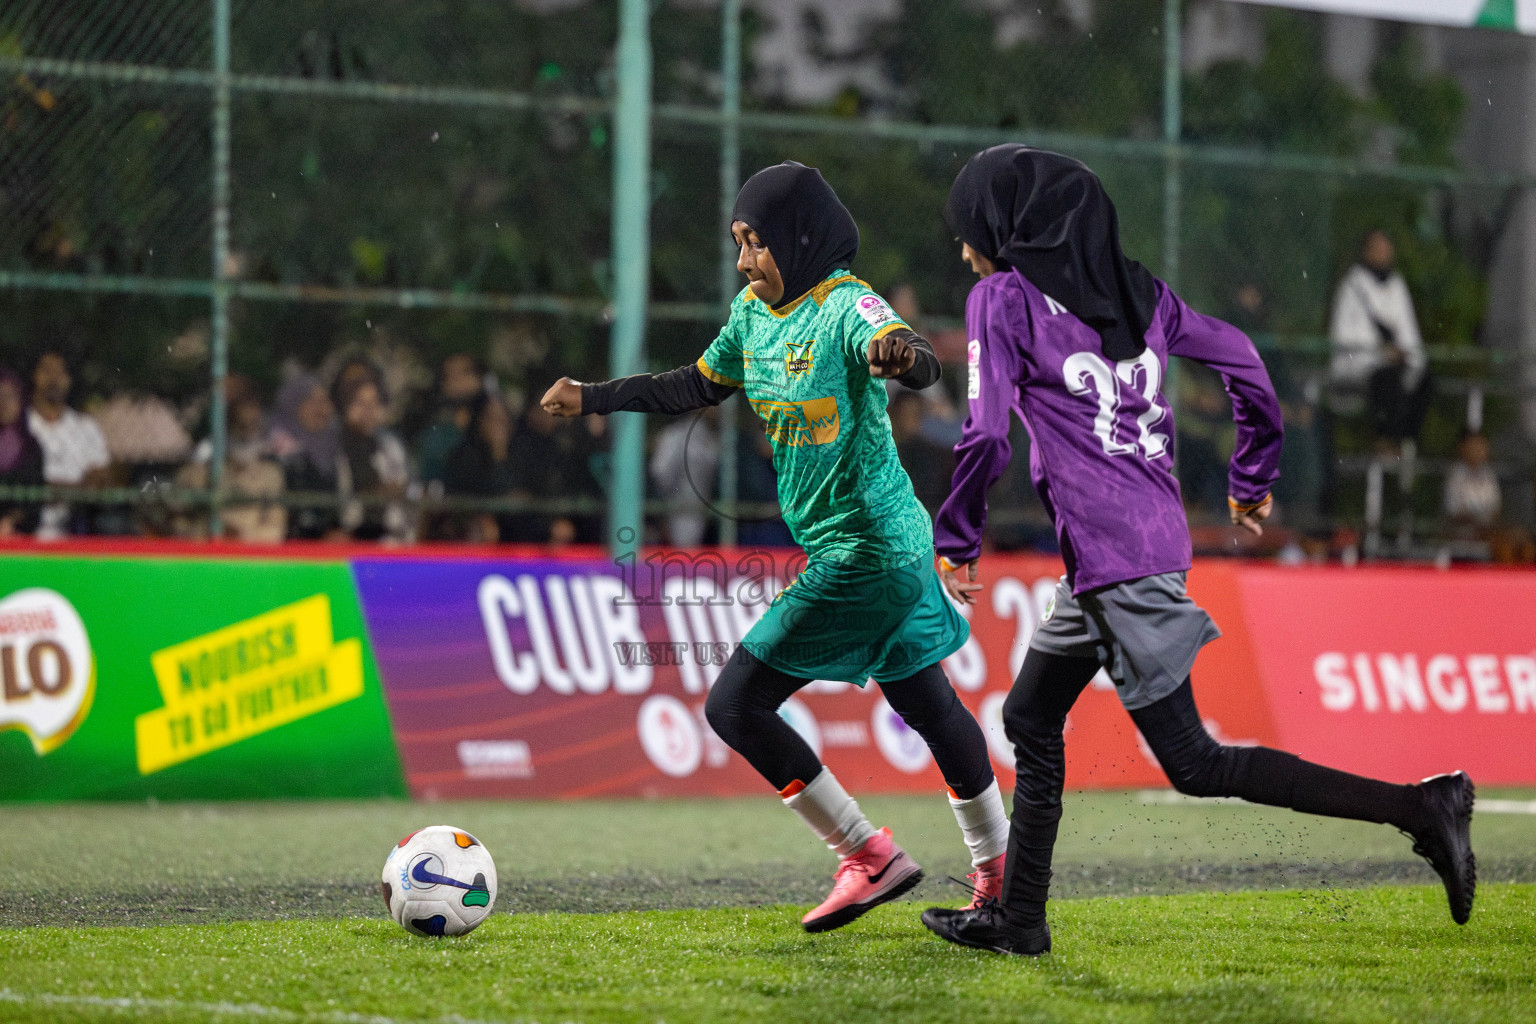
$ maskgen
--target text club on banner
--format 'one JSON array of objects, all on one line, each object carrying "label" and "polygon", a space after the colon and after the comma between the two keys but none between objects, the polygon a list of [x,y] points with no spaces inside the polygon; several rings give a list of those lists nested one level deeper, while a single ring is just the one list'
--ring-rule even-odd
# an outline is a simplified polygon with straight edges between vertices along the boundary
[{"label": "text club on banner", "polygon": [[[798,565],[766,553],[657,552],[635,565],[604,562],[360,559],[355,570],[409,788],[420,797],[552,797],[764,793],[766,784],[718,740],[704,719],[704,699],[721,666]],[[850,788],[861,792],[941,790],[943,784],[924,742],[891,711],[877,687],[816,680],[784,706],[782,714]],[[950,680],[986,730],[995,766],[1009,785],[1013,757],[1002,732],[1002,704],[1062,568],[1047,558],[997,557],[985,563],[987,589],[971,616],[972,639],[944,664]],[[1068,723],[1069,785],[1105,787],[1161,785],[1164,779],[1120,707],[1111,683],[1101,674],[1079,702]],[[1228,645],[1237,681],[1200,691],[1211,725],[1230,738],[1256,743],[1271,735],[1245,638]]]}]

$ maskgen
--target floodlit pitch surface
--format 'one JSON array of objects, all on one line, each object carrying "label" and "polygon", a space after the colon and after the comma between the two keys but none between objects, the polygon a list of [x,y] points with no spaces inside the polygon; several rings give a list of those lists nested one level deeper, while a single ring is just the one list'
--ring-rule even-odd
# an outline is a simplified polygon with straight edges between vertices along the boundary
[{"label": "floodlit pitch surface", "polygon": [[[775,800],[492,805],[379,803],[9,806],[0,811],[0,855],[8,871],[0,896],[0,1021],[568,1021],[1215,1021],[1507,1021],[1536,1019],[1536,814],[1480,813],[1473,824],[1483,880],[1471,925],[1452,925],[1439,884],[1393,829],[1311,818],[1229,802],[1169,802],[1164,794],[1071,795],[1059,850],[1054,954],[1034,962],[947,947],[918,924],[920,906],[962,901],[942,876],[966,871],[960,839],[943,798],[865,798],[864,807],[923,863],[930,878],[906,900],[825,936],[804,935],[797,917],[825,891],[833,865]],[[385,918],[376,879],[388,846],[411,828],[440,821],[473,830],[496,855],[503,884],[497,915],[469,937],[442,940],[412,938]],[[1483,802],[1517,812],[1535,793],[1485,793]]]}]

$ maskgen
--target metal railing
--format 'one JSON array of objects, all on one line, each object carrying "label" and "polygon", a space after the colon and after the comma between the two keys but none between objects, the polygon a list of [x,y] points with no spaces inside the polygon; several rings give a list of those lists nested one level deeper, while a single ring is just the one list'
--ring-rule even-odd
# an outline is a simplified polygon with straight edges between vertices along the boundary
[{"label": "metal railing", "polygon": [[[963,149],[1017,140],[1093,158],[1133,159],[1162,165],[1163,175],[1160,276],[1178,284],[1184,170],[1203,167],[1317,175],[1343,181],[1371,178],[1429,187],[1530,189],[1536,180],[1518,175],[1471,174],[1447,168],[1402,165],[1190,142],[1184,138],[1181,87],[1183,0],[1164,0],[1161,131],[1156,139],[1106,138],[1059,132],[742,109],[742,29],[740,0],[721,0],[720,101],[718,107],[650,102],[649,0],[622,0],[614,99],[494,89],[243,73],[231,70],[231,0],[206,0],[212,43],[208,67],[175,67],[23,55],[0,50],[0,76],[94,83],[193,94],[209,109],[209,273],[202,277],[0,269],[0,289],[181,297],[209,302],[212,460],[208,488],[201,500],[215,519],[224,503],[243,499],[229,491],[223,478],[226,437],[223,382],[229,367],[231,301],[339,304],[420,309],[549,314],[611,324],[613,373],[633,372],[644,367],[646,322],[719,323],[736,288],[735,253],[724,240],[719,255],[719,295],[715,302],[647,301],[645,224],[650,122],[718,131],[721,239],[740,180],[743,133],[823,135]],[[275,96],[497,112],[565,114],[608,119],[614,133],[614,252],[623,274],[612,299],[560,294],[491,292],[244,280],[230,273],[231,136],[234,99],[243,96]],[[643,479],[640,428],[620,425],[608,509],[613,535],[640,522]],[[722,421],[720,539],[732,542],[738,483],[733,402]],[[1327,340],[1308,336],[1258,337],[1261,344],[1321,355]],[[1453,349],[1432,352],[1438,360],[1482,359],[1497,367],[1500,355]],[[495,501],[462,506],[512,512],[533,506]],[[1,496],[20,499],[22,493],[8,487]]]}]

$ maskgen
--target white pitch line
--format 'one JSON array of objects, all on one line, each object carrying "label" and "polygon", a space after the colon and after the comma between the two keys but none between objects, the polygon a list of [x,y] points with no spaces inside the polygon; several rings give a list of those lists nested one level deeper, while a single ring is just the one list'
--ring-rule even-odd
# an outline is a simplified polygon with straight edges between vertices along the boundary
[{"label": "white pitch line", "polygon": [[1474,813],[1514,814],[1536,815],[1536,800],[1526,801],[1480,798],[1475,800],[1474,807]]},{"label": "white pitch line", "polygon": [[[0,989],[0,1003],[19,1005],[88,1007],[134,1013],[149,1011],[183,1012],[278,1022],[297,1022],[301,1024],[492,1024],[452,1014],[428,1019],[415,1018],[409,1019],[344,1011],[325,1011],[305,1012],[249,1003],[213,1003],[142,997],[107,997],[45,993],[29,994]],[[522,1017],[521,1024],[537,1024]]]},{"label": "white pitch line", "polygon": [[[1189,796],[1173,790],[1144,790],[1137,793],[1138,802],[1149,806],[1202,804],[1255,806],[1236,798],[1208,798]],[[1474,805],[1474,813],[1485,814],[1536,815],[1536,800],[1527,801],[1489,798],[1478,798]]]}]

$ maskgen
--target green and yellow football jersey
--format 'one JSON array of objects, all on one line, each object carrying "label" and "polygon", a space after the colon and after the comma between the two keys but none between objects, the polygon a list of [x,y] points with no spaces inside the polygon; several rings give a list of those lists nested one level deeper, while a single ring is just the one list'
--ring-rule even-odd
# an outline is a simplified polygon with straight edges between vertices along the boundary
[{"label": "green and yellow football jersey", "polygon": [[711,381],[743,388],[772,445],[781,510],[793,536],[813,562],[821,557],[852,567],[882,571],[933,557],[932,525],[898,459],[888,417],[885,383],[868,372],[867,349],[872,340],[906,325],[879,295],[845,270],[836,270],[803,297],[776,312],[747,288],[733,301],[728,322],[697,364]]}]

